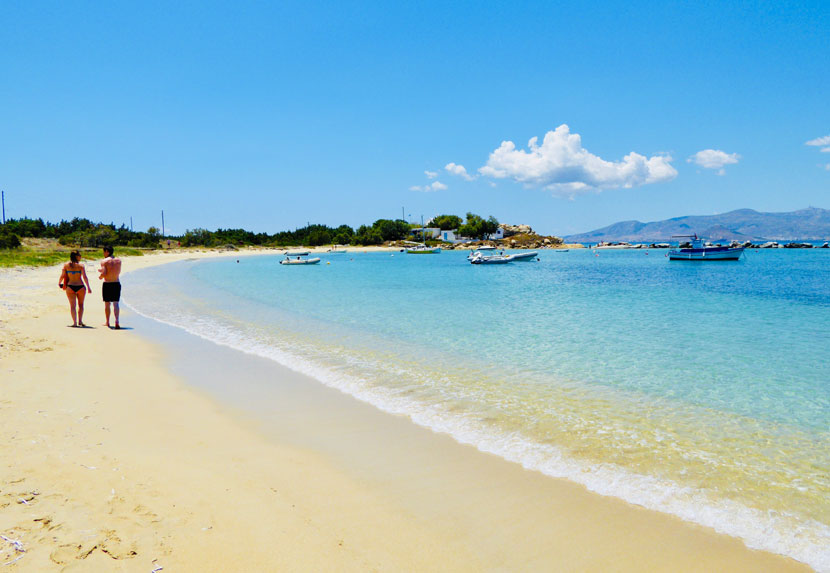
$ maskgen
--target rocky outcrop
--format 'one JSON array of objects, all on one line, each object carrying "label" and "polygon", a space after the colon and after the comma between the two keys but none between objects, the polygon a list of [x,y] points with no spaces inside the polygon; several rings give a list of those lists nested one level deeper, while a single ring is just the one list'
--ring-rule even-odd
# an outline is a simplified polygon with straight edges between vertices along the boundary
[{"label": "rocky outcrop", "polygon": [[522,224],[518,225],[500,224],[499,227],[503,230],[505,238],[511,237],[517,235],[523,234],[528,235],[535,234],[530,226]]}]

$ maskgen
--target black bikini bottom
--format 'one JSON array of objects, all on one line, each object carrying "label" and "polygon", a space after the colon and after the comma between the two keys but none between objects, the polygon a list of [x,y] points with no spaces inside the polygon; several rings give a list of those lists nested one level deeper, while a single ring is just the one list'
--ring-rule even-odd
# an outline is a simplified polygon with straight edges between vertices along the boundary
[{"label": "black bikini bottom", "polygon": [[86,287],[83,285],[65,285],[72,290],[77,293],[80,289],[84,289]]}]

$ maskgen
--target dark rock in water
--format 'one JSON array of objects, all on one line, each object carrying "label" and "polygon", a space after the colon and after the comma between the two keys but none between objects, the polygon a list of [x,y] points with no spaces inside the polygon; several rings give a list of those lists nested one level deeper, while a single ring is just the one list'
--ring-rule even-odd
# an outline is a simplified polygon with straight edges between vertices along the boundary
[{"label": "dark rock in water", "polygon": [[819,248],[830,248],[830,243],[826,242]]},{"label": "dark rock in water", "polygon": [[809,243],[800,243],[792,242],[784,245],[784,248],[813,248],[813,245]]}]

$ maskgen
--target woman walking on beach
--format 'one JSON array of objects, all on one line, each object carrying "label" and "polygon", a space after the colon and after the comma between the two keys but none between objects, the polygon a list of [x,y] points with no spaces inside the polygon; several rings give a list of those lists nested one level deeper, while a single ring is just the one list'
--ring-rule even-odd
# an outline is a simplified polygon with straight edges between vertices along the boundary
[{"label": "woman walking on beach", "polygon": [[75,250],[70,253],[70,262],[66,263],[63,267],[59,282],[59,287],[65,290],[70,306],[70,310],[73,321],[73,327],[79,326],[84,327],[83,319],[84,307],[84,301],[86,294],[91,292],[84,265],[80,263],[81,255],[79,251]]}]

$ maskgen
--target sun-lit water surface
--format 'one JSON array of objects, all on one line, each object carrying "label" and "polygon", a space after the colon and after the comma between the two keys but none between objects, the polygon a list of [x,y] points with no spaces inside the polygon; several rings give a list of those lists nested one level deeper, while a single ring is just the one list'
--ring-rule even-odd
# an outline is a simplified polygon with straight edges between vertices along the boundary
[{"label": "sun-lit water surface", "polygon": [[669,262],[662,251],[572,251],[565,253],[543,251],[538,262],[485,267],[468,265],[463,252],[416,256],[399,253],[327,255],[319,266],[281,267],[276,256],[177,263],[133,273],[125,279],[125,300],[142,314],[173,324],[208,339],[276,360],[383,408],[534,469],[580,482],[601,493],[613,495],[742,537],[751,545],[790,555],[821,569],[830,569],[830,360],[826,359],[830,337],[830,251],[751,251],[738,263]]}]

